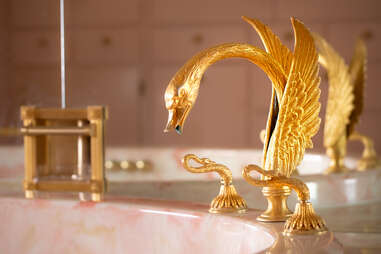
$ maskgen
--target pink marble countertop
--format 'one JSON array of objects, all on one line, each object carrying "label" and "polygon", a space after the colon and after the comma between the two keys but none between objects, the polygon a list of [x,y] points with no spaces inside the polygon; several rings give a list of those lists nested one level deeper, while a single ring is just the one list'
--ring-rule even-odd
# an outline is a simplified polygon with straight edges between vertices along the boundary
[{"label": "pink marble countertop", "polygon": [[[60,199],[24,200],[20,182],[8,181],[0,181],[0,216],[4,221],[8,221],[7,217],[15,213],[11,210],[14,209],[22,213],[27,212],[29,208],[31,213],[36,213],[31,209],[56,209],[55,215],[59,206],[63,206],[69,214],[71,209],[81,207],[88,209],[94,208],[94,214],[99,207],[105,212],[106,207],[110,207],[115,206],[119,209],[135,209],[137,211],[143,210],[161,214],[181,214],[196,213],[200,216],[208,217],[213,216],[207,213],[208,205],[189,202],[167,201],[154,199],[132,198],[112,191],[106,195],[105,202],[98,204],[89,202],[81,203],[75,198],[79,195],[63,195],[51,194],[52,198],[58,197]],[[334,233],[335,237],[342,245],[346,253],[381,253],[381,202],[354,206],[343,206],[337,207],[316,209],[319,214],[326,220],[328,226]],[[272,236],[276,235],[275,239],[283,238],[277,241],[278,245],[272,246],[273,250],[290,241],[290,238],[285,239],[280,234],[282,227],[282,223],[275,223],[268,224],[256,222],[255,218],[260,212],[255,209],[251,209],[249,213],[243,216],[238,217],[234,217],[242,223],[250,222],[250,225],[258,225]],[[0,229],[5,234],[9,227],[18,227],[13,225],[0,224]],[[3,207],[9,207],[9,203],[15,206],[10,210]],[[112,182],[110,190],[115,190]],[[269,253],[283,253],[274,251]],[[22,224],[26,222],[21,219]],[[324,253],[332,253],[330,252],[321,252]],[[287,247],[291,244],[287,243]]]},{"label": "pink marble countertop", "polygon": [[[314,239],[301,237],[285,238],[281,234],[283,223],[261,223],[254,220],[260,211],[252,208],[248,214],[237,216],[207,214],[208,205],[189,202],[168,201],[152,199],[134,198],[114,194],[112,191],[105,196],[105,201],[101,203],[79,202],[76,195],[60,195],[52,194],[52,199],[25,200],[20,187],[17,191],[9,187],[15,185],[14,181],[1,181],[0,186],[0,216],[3,222],[0,226],[0,239],[8,239],[6,243],[12,243],[14,236],[19,234],[17,228],[25,229],[29,222],[28,232],[20,233],[21,241],[29,241],[30,234],[35,235],[45,234],[62,236],[68,238],[62,242],[71,246],[73,242],[77,248],[84,248],[84,252],[99,253],[86,245],[99,237],[106,237],[107,228],[116,227],[118,219],[128,227],[129,215],[134,214],[133,221],[143,213],[147,220],[169,229],[174,226],[160,220],[156,222],[149,216],[153,215],[174,216],[178,218],[193,218],[197,221],[201,220],[213,228],[212,223],[220,223],[227,224],[238,223],[240,228],[237,234],[244,238],[239,232],[250,235],[252,230],[268,236],[261,246],[270,245],[266,249],[258,253],[284,253],[285,248],[291,248],[294,253],[310,253],[305,249],[317,248],[318,253],[342,253],[343,248],[348,253],[381,253],[381,203],[377,203],[355,206],[350,206],[316,209],[319,214],[326,220],[329,228],[334,232],[334,237],[331,235]],[[152,244],[151,248],[157,248],[156,243],[151,242],[150,233],[138,231],[136,224],[132,231],[124,231],[120,227],[118,233],[140,235]],[[258,245],[252,245],[242,240],[236,240],[235,245],[244,246],[241,251],[235,253],[251,253],[247,248],[257,249]],[[194,232],[194,229],[188,229],[194,233],[186,232],[178,232],[176,234],[209,235],[211,231]],[[80,247],[80,241],[74,236],[79,232],[86,235],[80,237],[87,239],[85,246]],[[65,225],[72,225],[71,233],[55,232]],[[181,219],[175,223],[176,227],[180,226],[186,231],[187,226],[183,225]],[[25,253],[18,249],[10,249],[9,253]],[[45,243],[45,250],[51,250],[48,244],[55,241],[51,240]],[[138,253],[171,253],[169,252],[143,252]],[[120,253],[111,247],[111,253]],[[44,225],[39,233],[39,223]],[[116,245],[120,248],[130,248],[127,246]],[[84,226],[86,229],[78,229],[79,225]],[[152,230],[159,230],[154,224]],[[64,253],[59,250],[50,253]],[[169,249],[177,249],[170,244]],[[101,227],[97,224],[103,220]],[[43,253],[38,251],[26,253]],[[68,248],[59,247],[63,250],[68,250]],[[99,236],[95,232],[100,229]],[[5,243],[1,240],[0,247]],[[10,246],[16,248],[17,244]],[[204,253],[201,249],[199,253]],[[214,253],[210,251],[206,253]]]},{"label": "pink marble countertop", "polygon": [[10,254],[15,253],[118,253],[287,253],[318,253],[343,253],[343,247],[330,232],[319,236],[296,236],[286,237],[281,234],[283,223],[259,223],[255,219],[261,211],[250,209],[248,213],[241,215],[219,215],[207,213],[208,206],[186,202],[177,202],[119,197],[107,194],[104,201],[100,203],[88,202],[80,202],[65,194],[66,199],[46,199],[27,200],[22,197],[22,193],[9,193],[5,195],[0,193],[0,217],[2,221],[0,225],[0,248],[2,252]]}]

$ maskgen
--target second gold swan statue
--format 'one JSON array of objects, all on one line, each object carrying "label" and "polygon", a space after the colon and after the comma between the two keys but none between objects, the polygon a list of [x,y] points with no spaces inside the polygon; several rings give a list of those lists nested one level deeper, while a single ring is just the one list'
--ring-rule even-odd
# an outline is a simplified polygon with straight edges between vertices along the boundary
[{"label": "second gold swan statue", "polygon": [[[244,17],[244,19],[254,27],[260,36],[265,46],[265,51],[248,44],[236,43],[223,44],[205,50],[194,56],[177,72],[170,82],[165,92],[165,102],[169,115],[165,132],[174,129],[180,134],[185,121],[197,98],[202,77],[207,68],[212,64],[222,59],[236,57],[245,58],[258,66],[267,74],[273,85],[271,101],[266,130],[263,153],[263,169],[255,165],[246,166],[242,174],[248,182],[255,185],[264,187],[263,192],[268,201],[268,209],[258,219],[264,221],[284,221],[290,218],[286,225],[286,232],[301,232],[322,231],[326,230],[324,222],[320,217],[315,214],[310,203],[308,202],[309,194],[307,186],[297,179],[291,180],[290,176],[302,159],[306,148],[311,148],[313,144],[311,139],[318,131],[320,124],[320,120],[318,116],[320,109],[319,96],[320,98],[318,56],[312,36],[304,24],[291,17],[295,38],[295,44],[294,53],[285,47],[269,28],[257,20]],[[291,192],[291,188],[297,191],[300,201],[293,216],[287,205],[287,199]],[[249,174],[253,169],[262,174],[262,180],[257,180]]]},{"label": "second gold swan statue", "polygon": [[360,140],[364,145],[363,157],[358,162],[357,169],[362,171],[376,167],[381,164],[375,152],[373,141],[369,138],[355,131],[355,126],[358,122],[364,106],[364,92],[366,76],[366,55],[367,55],[365,43],[362,39],[358,38],[355,48],[355,52],[349,67],[346,64],[344,60],[334,49],[331,45],[318,34],[313,35],[319,54],[319,63],[327,70],[329,85],[325,124],[324,129],[324,145],[326,148],[327,154],[330,158],[330,164],[325,173],[337,173],[344,172],[348,170],[344,163],[346,152],[347,140]]}]

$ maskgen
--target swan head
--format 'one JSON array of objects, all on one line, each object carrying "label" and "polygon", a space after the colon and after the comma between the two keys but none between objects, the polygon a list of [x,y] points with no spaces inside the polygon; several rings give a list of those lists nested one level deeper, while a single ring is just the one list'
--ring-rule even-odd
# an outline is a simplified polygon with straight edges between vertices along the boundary
[{"label": "swan head", "polygon": [[165,92],[164,96],[166,109],[168,110],[168,119],[166,127],[164,132],[168,132],[174,130],[179,134],[181,134],[185,122],[196,100],[198,94],[199,82],[190,82],[180,78],[176,75],[170,82]]}]

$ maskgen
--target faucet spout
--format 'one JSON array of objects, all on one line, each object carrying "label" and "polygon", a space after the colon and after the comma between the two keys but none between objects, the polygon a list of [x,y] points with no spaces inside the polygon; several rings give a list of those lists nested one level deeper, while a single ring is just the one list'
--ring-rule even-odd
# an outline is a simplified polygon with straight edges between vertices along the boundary
[{"label": "faucet spout", "polygon": [[287,76],[280,64],[268,53],[261,49],[255,47],[249,44],[235,43],[227,43],[210,48],[203,51],[193,57],[177,72],[168,85],[164,96],[166,107],[169,113],[167,125],[164,131],[176,130],[180,135],[185,122],[196,100],[199,93],[199,88],[203,75],[209,66],[218,61],[228,58],[244,58],[259,66],[268,76],[274,86],[276,92],[276,96],[281,96],[287,81]]},{"label": "faucet spout", "polygon": [[174,129],[181,136],[184,123],[190,111],[191,105],[187,105],[182,108],[176,108],[168,110],[168,119],[166,127],[164,130],[165,133],[170,131]]}]

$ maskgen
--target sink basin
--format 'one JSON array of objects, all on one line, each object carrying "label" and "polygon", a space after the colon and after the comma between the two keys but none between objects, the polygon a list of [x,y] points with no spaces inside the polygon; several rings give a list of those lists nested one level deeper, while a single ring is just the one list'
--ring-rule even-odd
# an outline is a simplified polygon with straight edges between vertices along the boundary
[{"label": "sink basin", "polygon": [[343,248],[330,232],[320,235],[285,236],[281,234],[283,223],[261,223],[255,220],[261,211],[250,209],[247,214],[231,215],[208,214],[208,206],[183,202],[159,201],[144,199],[122,198],[107,194],[103,203],[79,202],[70,195],[60,195],[60,199],[42,199],[28,200],[24,199],[21,192],[9,193],[5,196],[0,195],[0,216],[2,220],[0,227],[0,247],[2,252],[10,254],[29,253],[51,253],[55,254],[68,253],[164,253],[168,254],[173,253],[238,253],[242,254],[251,253],[271,253],[275,254],[288,253],[302,254],[307,253],[343,253]]},{"label": "sink basin", "polygon": [[70,200],[27,200],[15,198],[0,198],[0,216],[2,220],[0,228],[0,245],[3,253],[10,253],[107,253],[259,253],[271,247],[275,241],[275,234],[265,227],[258,223],[231,217],[219,216],[214,216],[204,212],[201,206],[193,205],[182,206],[176,203],[153,202],[145,200],[123,199],[110,198],[104,203],[77,202]]}]

